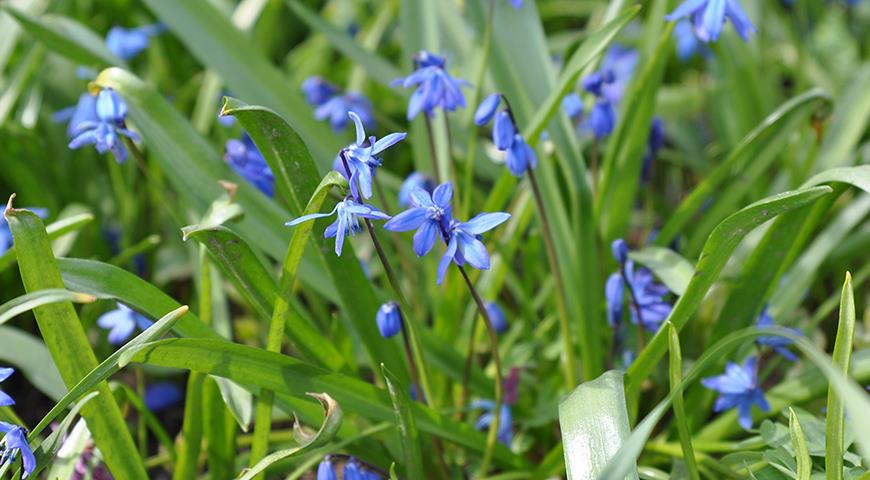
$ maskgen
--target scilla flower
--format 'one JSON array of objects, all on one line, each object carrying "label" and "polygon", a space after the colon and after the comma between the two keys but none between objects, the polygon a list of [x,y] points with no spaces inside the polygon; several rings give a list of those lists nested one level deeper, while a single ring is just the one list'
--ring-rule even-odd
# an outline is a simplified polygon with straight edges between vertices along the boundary
[{"label": "scilla flower", "polygon": [[336,480],[337,478],[330,457],[326,456],[320,463],[317,469],[316,480]]},{"label": "scilla flower", "polygon": [[331,98],[338,93],[338,88],[326,81],[321,76],[312,76],[303,81],[301,88],[307,102],[314,106],[319,106],[325,103]]},{"label": "scilla flower", "polygon": [[161,24],[153,24],[130,29],[117,26],[111,28],[108,33],[106,39],[106,45],[111,52],[118,57],[124,60],[130,60],[136,56],[148,46],[150,37],[159,34],[165,30],[165,26]]},{"label": "scilla flower", "polygon": [[370,128],[375,128],[375,122],[371,104],[367,98],[361,94],[352,92],[343,93],[336,87],[319,76],[311,76],[303,82],[301,88],[308,103],[315,107],[315,118],[319,120],[328,120],[334,131],[339,132],[345,129],[348,122],[348,112],[355,112],[360,118],[363,124]]},{"label": "scilla flower", "polygon": [[[0,389],[0,407],[14,405],[15,401],[7,394]],[[14,368],[0,368],[0,383],[1,383],[11,376],[14,372]]]},{"label": "scilla flower", "polygon": [[520,9],[523,5],[523,1],[525,0],[508,0],[511,5],[516,9]]},{"label": "scilla flower", "polygon": [[676,46],[677,56],[681,62],[687,62],[697,54],[706,52],[704,45],[695,34],[691,22],[687,20],[681,20],[676,25],[674,29],[674,34],[676,41]]},{"label": "scilla flower", "polygon": [[435,188],[435,183],[430,177],[425,174],[418,172],[414,172],[407,177],[401,186],[398,195],[398,202],[399,206],[407,206],[411,204],[411,193],[414,189],[419,188],[431,194]]},{"label": "scilla flower", "polygon": [[426,51],[422,51],[415,55],[414,60],[417,69],[409,76],[397,79],[391,82],[391,86],[401,86],[405,88],[417,87],[409,102],[407,113],[408,120],[413,120],[421,111],[431,117],[438,107],[446,112],[466,107],[466,102],[460,87],[469,86],[468,82],[450,77],[445,68],[446,60],[442,57]]},{"label": "scilla flower", "polygon": [[480,240],[480,235],[494,228],[508,220],[512,215],[503,212],[481,213],[465,223],[452,220],[449,228],[443,232],[444,240],[449,244],[438,266],[438,277],[437,284],[441,284],[449,264],[453,262],[460,266],[466,263],[479,270],[486,270],[490,268],[490,258],[485,246]]},{"label": "scilla flower", "polygon": [[611,134],[615,128],[616,114],[614,109],[610,101],[602,98],[597,101],[593,107],[586,122],[586,128],[592,132],[595,138],[599,140]]},{"label": "scilla flower", "polygon": [[79,98],[76,105],[62,109],[52,114],[52,119],[57,122],[68,122],[67,129],[67,134],[69,138],[74,137],[78,130],[78,125],[85,121],[90,121],[94,122],[98,121],[96,110],[96,97],[84,92]]},{"label": "scilla flower", "polygon": [[349,184],[354,198],[359,201],[370,198],[372,194],[372,186],[375,169],[381,165],[381,160],[376,156],[406,137],[407,133],[392,133],[378,140],[373,135],[367,139],[365,129],[359,116],[354,112],[348,112],[349,117],[354,121],[356,129],[356,142],[343,149],[338,156],[345,161],[350,172]]},{"label": "scilla flower", "polygon": [[670,291],[663,285],[656,283],[651,271],[642,267],[636,269],[633,261],[628,258],[628,248],[623,239],[618,239],[613,242],[611,247],[614,258],[620,265],[620,270],[610,275],[605,286],[605,294],[607,306],[609,324],[614,327],[618,326],[621,318],[625,291],[630,295],[631,299],[628,304],[632,323],[640,325],[647,330],[655,332],[672,311],[672,305],[663,299]]},{"label": "scilla flower", "polygon": [[[761,336],[756,339],[756,344],[770,347],[789,361],[797,361],[796,355],[787,348],[794,342],[788,338],[777,336]],[[759,316],[756,323],[756,328],[765,328],[776,327],[775,323],[766,306],[765,306]],[[801,336],[802,332],[797,329],[785,327],[779,327],[783,330],[797,336]]]},{"label": "scilla flower", "polygon": [[147,408],[153,412],[158,412],[176,405],[181,399],[181,390],[175,383],[169,382],[157,382],[147,386],[144,395],[144,402]]},{"label": "scilla flower", "polygon": [[69,148],[76,149],[89,144],[94,144],[98,152],[103,154],[111,150],[119,163],[125,162],[127,155],[127,151],[121,138],[122,135],[133,140],[138,140],[138,135],[126,129],[124,123],[127,111],[127,106],[121,97],[112,88],[107,88],[100,91],[96,100],[96,120],[85,120],[76,125],[74,137],[69,144]]},{"label": "scilla flower", "polygon": [[231,166],[234,171],[269,197],[273,197],[275,180],[268,164],[262,154],[249,136],[245,134],[241,140],[233,139],[226,142],[224,160]]},{"label": "scilla flower", "polygon": [[509,106],[504,110],[496,112],[503,97],[496,92],[483,100],[476,111],[475,116],[475,123],[479,126],[486,124],[494,117],[494,122],[492,136],[494,144],[498,150],[506,152],[505,163],[512,175],[520,177],[530,168],[535,168],[537,159],[534,151],[525,141],[523,137],[519,132]]},{"label": "scilla flower", "polygon": [[24,478],[32,474],[36,467],[36,460],[28,441],[26,432],[24,428],[19,426],[0,421],[0,433],[5,434],[0,443],[0,466],[4,465],[7,461],[11,462],[14,461],[16,455],[19,451],[23,460]]},{"label": "scilla flower", "polygon": [[746,431],[752,427],[751,405],[755,404],[764,412],[770,411],[770,407],[764,396],[763,391],[758,384],[757,373],[757,357],[749,357],[742,366],[729,362],[726,367],[725,373],[718,376],[704,378],[701,383],[707,388],[721,393],[714,406],[714,411],[719,412],[737,407],[739,423]]},{"label": "scilla flower", "polygon": [[98,318],[97,323],[99,327],[109,331],[108,338],[109,342],[114,345],[119,345],[125,343],[137,327],[144,331],[154,324],[142,315],[134,311],[125,305],[118,303],[116,309],[106,312]]},{"label": "scilla flower", "polygon": [[453,193],[451,184],[447,183],[438,186],[431,194],[421,188],[417,187],[410,192],[410,200],[411,208],[395,216],[383,226],[387,230],[401,232],[413,230],[418,230],[414,236],[413,246],[416,254],[421,257],[430,251],[438,237],[450,226],[451,218],[451,202]]},{"label": "scilla flower", "polygon": [[750,34],[755,32],[755,28],[737,0],[686,0],[671,13],[665,16],[666,21],[674,21],[689,17],[692,22],[696,36],[703,42],[717,41],[722,31],[726,19],[731,21],[736,31],[744,40],[748,41]]},{"label": "scilla flower", "polygon": [[[501,404],[499,423],[497,431],[497,439],[504,444],[509,446],[511,442],[513,433],[512,428],[512,415],[510,407],[506,404]],[[482,430],[488,429],[493,422],[494,416],[492,412],[495,408],[495,403],[488,400],[478,400],[471,403],[470,407],[483,410],[484,413],[480,416],[475,424],[475,428]]]},{"label": "scilla flower", "polygon": [[359,223],[359,217],[378,220],[389,220],[390,216],[369,205],[355,202],[353,198],[348,197],[336,204],[335,208],[330,213],[318,213],[306,215],[287,222],[286,226],[294,226],[303,222],[336,215],[337,219],[334,223],[327,227],[324,233],[325,238],[335,237],[335,253],[340,256],[341,254],[345,237],[359,232],[363,229]]},{"label": "scilla flower", "polygon": [[377,326],[381,334],[385,338],[390,338],[396,335],[401,330],[402,322],[401,312],[398,305],[394,302],[387,302],[380,307],[376,315],[376,320]]},{"label": "scilla flower", "polygon": [[489,302],[485,304],[486,310],[494,329],[498,333],[502,333],[507,330],[508,324],[504,312],[498,304],[494,302]]}]

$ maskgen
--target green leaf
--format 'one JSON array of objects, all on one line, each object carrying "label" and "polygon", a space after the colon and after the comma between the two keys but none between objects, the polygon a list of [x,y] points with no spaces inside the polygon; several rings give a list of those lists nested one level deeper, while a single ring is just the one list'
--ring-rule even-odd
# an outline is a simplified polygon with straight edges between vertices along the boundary
[{"label": "green leaf", "polygon": [[338,403],[327,394],[307,393],[319,401],[324,410],[324,420],[317,432],[313,434],[306,433],[297,420],[294,424],[294,436],[300,444],[299,446],[274,452],[268,455],[252,467],[242,472],[238,480],[250,480],[265,470],[271,465],[281,460],[300,455],[327,444],[335,437],[341,424],[343,416],[342,411]]},{"label": "green leaf", "polygon": [[827,127],[822,146],[818,154],[820,161],[816,167],[820,171],[843,166],[850,163],[854,150],[863,137],[870,119],[870,99],[866,94],[870,86],[870,65],[865,65],[855,69],[855,73],[850,82],[844,89],[831,116],[831,123]]},{"label": "green leaf", "polygon": [[348,34],[344,29],[334,26],[325,20],[317,13],[313,11],[303,4],[295,0],[287,0],[287,4],[294,13],[313,30],[319,31],[331,42],[333,46],[353,62],[363,68],[373,78],[384,85],[389,85],[391,81],[401,76],[400,72],[389,62],[375,52],[371,52],[365,48],[355,39]]},{"label": "green leaf", "polygon": [[[701,480],[696,460],[690,431],[685,409],[682,392],[674,393],[672,402],[675,420],[684,460],[690,480]],[[676,330],[671,322],[666,322],[661,328],[667,328],[669,335],[669,384],[671,391],[677,390],[682,380],[682,358],[679,338]]]},{"label": "green leaf", "polygon": [[[98,386],[115,373],[127,363],[127,354],[149,342],[159,338],[170,330],[177,320],[187,313],[189,307],[183,306],[170,312],[150,327],[139,334],[90,371],[79,381],[69,391],[29,433],[28,438],[34,439],[62,412],[71,404]],[[102,394],[102,389],[97,390]]]},{"label": "green leaf", "polygon": [[[72,387],[89,373],[98,363],[71,302],[44,304],[33,310],[42,336],[67,387]],[[101,395],[83,408],[83,414],[110,470],[117,476],[133,479],[148,478],[120,410],[107,385],[104,381],[97,387]],[[21,277],[27,292],[52,288],[64,288],[49,242],[48,236],[41,220],[32,212],[10,208],[13,196],[6,210],[5,215],[14,239]]]},{"label": "green leaf", "polygon": [[424,478],[420,439],[415,420],[409,408],[409,403],[408,389],[381,363],[381,368],[395,413],[395,422],[398,428],[405,466],[405,477],[410,478]]},{"label": "green leaf", "polygon": [[197,477],[199,459],[203,438],[203,384],[207,376],[199,372],[191,372],[188,379],[184,404],[184,412],[182,428],[180,436],[177,461],[173,470],[173,480],[184,480]]},{"label": "green leaf", "polygon": [[0,326],[16,316],[40,306],[52,303],[64,302],[83,303],[90,303],[96,300],[94,296],[89,294],[74,292],[63,289],[46,289],[25,294],[7,302],[0,306]]},{"label": "green leaf", "polygon": [[684,294],[694,272],[694,268],[692,264],[679,254],[668,248],[653,246],[649,246],[629,253],[630,258],[648,268],[674,293],[680,297]]},{"label": "green leaf", "polygon": [[[132,360],[155,365],[193,370],[224,377],[243,384],[252,385],[278,393],[299,396],[311,391],[325,392],[335,399],[346,413],[352,413],[377,421],[393,421],[395,416],[387,393],[362,380],[325,370],[288,356],[238,344],[208,339],[169,339],[152,343],[141,348]],[[478,453],[482,453],[485,445],[485,436],[468,425],[458,422],[414,401],[410,407],[420,430],[440,437]],[[501,466],[513,468],[528,468],[527,461],[500,444],[496,446],[494,458]]]},{"label": "green leaf", "polygon": [[[828,391],[825,437],[825,461],[826,479],[831,480],[841,480],[843,477],[845,441],[845,401],[832,384]],[[851,276],[847,271],[841,295],[838,327],[833,352],[833,361],[834,367],[845,376],[849,375],[850,365],[855,333],[856,316],[854,295],[851,282]]]},{"label": "green leaf", "polygon": [[107,48],[103,39],[84,25],[70,18],[57,15],[43,15],[39,17],[35,17],[13,7],[6,5],[1,8],[12,15],[25,30],[37,40],[53,51],[68,58],[75,63],[86,65],[109,65],[124,66],[124,62],[112,54]]},{"label": "green leaf", "polygon": [[36,45],[29,50],[25,58],[20,62],[9,80],[5,83],[3,92],[0,95],[0,126],[4,125],[15,105],[25,88],[31,84],[33,78],[44,63],[45,55],[45,49],[40,45]]},{"label": "green leaf", "polygon": [[264,54],[223,14],[211,2],[176,2],[161,0],[144,0],[147,6],[172,32],[185,46],[190,53],[204,65],[217,72],[230,90],[247,101],[269,106],[282,114],[294,129],[305,139],[321,166],[330,165],[341,144],[341,139],[330,131],[325,123],[316,121],[311,114],[311,107],[305,103],[298,89],[290,84],[278,68],[272,65]]},{"label": "green leaf", "polygon": [[67,390],[49,351],[41,340],[21,330],[3,325],[0,329],[0,345],[4,345],[0,352],[0,361],[14,365],[35,388],[44,393],[54,401],[58,400],[66,394]]},{"label": "green leaf", "polygon": [[250,392],[233,382],[225,378],[213,377],[223,401],[243,432],[247,432],[252,422],[253,416],[253,398]]},{"label": "green leaf", "polygon": [[812,461],[809,455],[806,439],[802,430],[800,422],[793,409],[789,407],[789,432],[797,463],[796,480],[810,480],[812,469]]},{"label": "green leaf", "polygon": [[785,102],[769,115],[764,120],[742,139],[723,161],[718,164],[681,203],[662,228],[655,240],[655,245],[666,246],[680,233],[707,199],[715,194],[721,186],[754,159],[756,154],[764,149],[768,144],[775,143],[776,139],[793,134],[792,130],[782,127],[795,124],[790,120],[803,118],[815,111],[822,105],[830,103],[830,96],[819,90],[811,90]]},{"label": "green leaf", "polygon": [[870,165],[863,165],[859,166],[834,168],[823,171],[807,180],[802,186],[807,187],[832,183],[843,183],[851,185],[864,191],[870,193]]},{"label": "green leaf", "polygon": [[[93,221],[95,217],[90,213],[82,213],[66,218],[58,220],[47,226],[46,231],[50,240],[53,241],[69,233],[78,231]],[[16,260],[15,247],[13,246],[0,255],[0,272],[12,265]]]},{"label": "green leaf", "polygon": [[621,120],[608,142],[608,147],[602,163],[602,174],[599,194],[596,200],[596,217],[603,238],[608,245],[613,239],[624,236],[631,215],[624,214],[632,209],[639,186],[644,154],[647,148],[650,128],[655,110],[657,93],[662,80],[672,44],[670,40],[675,23],[669,22],[662,33],[653,56],[649,58],[640,75],[632,84],[620,113]]},{"label": "green leaf", "polygon": [[[626,406],[623,377],[622,372],[608,371],[595,380],[581,384],[564,400],[559,404],[559,422],[562,435],[566,468],[569,480],[581,480],[597,478],[602,470],[620,449],[623,442],[631,433]],[[626,472],[617,476],[606,477],[613,479],[619,478],[638,479],[636,472]]]},{"label": "green leaf", "polygon": [[560,74],[555,88],[551,91],[542,105],[538,108],[525,130],[524,134],[529,144],[535,145],[552,118],[559,110],[563,98],[574,89],[581,74],[592,62],[600,56],[617,35],[637,14],[640,10],[640,6],[636,5],[627,9],[616,18],[598,30],[591,34],[573,54]]},{"label": "green leaf", "polygon": [[[752,204],[730,216],[718,225],[710,235],[699,258],[693,277],[685,292],[676,303],[668,318],[679,333],[700,305],[704,297],[738,244],[751,230],[778,215],[810,203],[831,192],[830,187],[814,187],[807,189],[791,191],[772,196]],[[667,349],[666,332],[660,330],[640,353],[627,372],[628,379],[627,388],[629,398],[636,398],[641,384],[650,374]]]}]

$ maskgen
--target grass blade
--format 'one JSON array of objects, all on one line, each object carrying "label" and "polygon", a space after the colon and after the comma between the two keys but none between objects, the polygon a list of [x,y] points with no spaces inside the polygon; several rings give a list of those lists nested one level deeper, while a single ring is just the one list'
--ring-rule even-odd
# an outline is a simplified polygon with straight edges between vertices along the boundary
[{"label": "grass blade", "polygon": [[[78,316],[70,302],[41,305],[33,310],[44,340],[67,387],[72,387],[98,365]],[[120,410],[105,382],[97,387],[101,395],[83,409],[83,414],[110,470],[117,476],[133,479],[148,478]],[[5,215],[17,247],[16,253],[23,283],[28,292],[50,288],[63,288],[63,283],[49,243],[48,236],[41,220],[32,212],[12,208],[13,194],[5,211]]]},{"label": "grass blade", "polygon": [[[90,213],[82,213],[51,223],[45,228],[50,241],[60,238],[68,233],[78,231],[90,223],[94,220],[94,215]],[[0,255],[0,273],[16,261],[15,247],[13,246]]]},{"label": "grass blade", "polygon": [[[831,480],[841,480],[843,476],[844,463],[845,423],[845,401],[832,384],[828,391],[825,439],[825,459],[826,479]],[[852,287],[851,276],[847,271],[841,295],[839,321],[833,353],[833,366],[846,377],[849,373],[855,330],[856,316],[854,295]]]},{"label": "grass blade", "polygon": [[0,306],[0,326],[16,316],[33,309],[46,304],[62,302],[85,303],[90,303],[96,300],[95,296],[89,294],[74,292],[62,288],[60,289],[48,289],[31,292],[9,301]]},{"label": "grass blade", "polygon": [[796,480],[810,480],[812,469],[812,461],[809,455],[807,443],[798,418],[793,409],[789,407],[789,432],[797,463]]},{"label": "grass blade", "polygon": [[[675,421],[680,441],[684,461],[691,480],[700,480],[700,476],[692,442],[691,435],[685,410],[682,391],[674,394],[672,402]],[[669,321],[661,328],[667,328],[669,333],[669,383],[671,391],[678,390],[682,377],[682,357],[678,333]]]},{"label": "grass blade", "polygon": [[406,478],[424,478],[420,439],[415,420],[409,408],[409,398],[406,390],[395,376],[381,363],[381,368],[395,413],[395,421],[398,427],[404,460]]}]

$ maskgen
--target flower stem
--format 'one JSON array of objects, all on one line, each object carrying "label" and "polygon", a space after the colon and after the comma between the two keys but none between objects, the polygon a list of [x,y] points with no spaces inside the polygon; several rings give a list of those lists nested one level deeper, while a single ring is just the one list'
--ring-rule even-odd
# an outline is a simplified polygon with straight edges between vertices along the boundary
[{"label": "flower stem", "polygon": [[424,118],[427,132],[429,151],[432,164],[433,174],[436,184],[442,184],[440,173],[435,145],[435,141],[432,126],[431,120],[428,115],[424,114]]},{"label": "flower stem", "polygon": [[[487,438],[487,442],[480,468],[478,476],[483,477],[489,469],[497,439],[498,430],[501,419],[501,408],[503,400],[503,390],[504,388],[501,370],[501,362],[498,350],[498,344],[497,333],[493,326],[483,302],[467,273],[463,266],[457,265],[457,267],[461,273],[478,308],[480,315],[483,319],[490,337],[491,347],[496,379],[495,384],[495,405],[493,411],[493,419],[489,427]],[[473,321],[472,330],[477,325]]]},{"label": "flower stem", "polygon": [[447,151],[447,161],[450,174],[453,185],[458,185],[458,178],[455,163],[453,159],[453,146],[451,130],[446,112],[442,112],[442,116],[446,134],[448,148]]},{"label": "flower stem", "polygon": [[624,266],[620,266],[620,273],[628,290],[631,304],[631,306],[634,310],[637,320],[637,329],[638,341],[637,352],[639,353],[644,348],[645,344],[644,326],[642,318],[642,312],[632,285],[627,276]]},{"label": "flower stem", "polygon": [[527,171],[541,222],[543,236],[548,259],[556,286],[556,298],[561,334],[563,339],[565,379],[568,390],[572,390],[577,383],[576,370],[574,360],[573,345],[567,308],[566,293],[553,239],[550,224],[534,171],[529,164]]}]

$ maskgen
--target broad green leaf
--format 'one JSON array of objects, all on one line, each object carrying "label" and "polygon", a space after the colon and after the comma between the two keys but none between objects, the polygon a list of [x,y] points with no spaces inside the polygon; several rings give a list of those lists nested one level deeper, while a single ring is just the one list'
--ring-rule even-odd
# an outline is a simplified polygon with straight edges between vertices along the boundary
[{"label": "broad green leaf", "polygon": [[695,270],[691,263],[679,254],[668,248],[653,246],[649,246],[629,253],[629,257],[648,268],[673,292],[679,296],[683,296]]},{"label": "broad green leaf", "polygon": [[[691,480],[701,480],[696,460],[682,393],[674,393],[672,402],[676,426],[687,471]],[[669,386],[672,391],[677,390],[682,380],[683,363],[679,338],[676,330],[670,322],[666,322],[661,328],[667,328],[669,335]]]},{"label": "broad green leaf", "polygon": [[76,63],[90,66],[97,65],[110,65],[123,66],[124,62],[113,55],[106,46],[103,39],[84,25],[70,18],[57,15],[44,15],[36,17],[10,6],[4,6],[3,9],[14,17],[24,29],[37,40],[41,42],[48,48]]},{"label": "broad green leaf", "polygon": [[[828,391],[827,403],[825,443],[825,467],[827,480],[841,480],[843,477],[845,441],[845,401],[832,384]],[[849,373],[855,333],[856,316],[854,295],[851,282],[851,276],[847,271],[841,295],[838,327],[832,357],[834,366],[842,375],[847,377]]]},{"label": "broad green leaf", "polygon": [[20,373],[36,388],[54,401],[58,400],[64,396],[67,390],[47,348],[41,340],[26,332],[12,327],[2,326],[0,330],[0,345],[4,345],[0,352],[0,360],[5,364],[15,365]]},{"label": "broad green leaf", "polygon": [[298,0],[287,0],[287,4],[294,13],[312,29],[321,32],[332,44],[338,50],[354,63],[365,69],[368,75],[384,85],[388,85],[393,80],[400,77],[401,73],[390,63],[376,53],[368,50],[344,30],[331,24]]},{"label": "broad green leaf", "polygon": [[812,461],[809,455],[807,444],[799,419],[792,408],[789,408],[789,431],[793,450],[794,448],[797,464],[796,480],[810,480],[812,469]]},{"label": "broad green leaf", "polygon": [[[91,348],[77,314],[70,302],[45,304],[33,310],[42,336],[67,387],[72,387],[97,366],[96,356]],[[99,396],[83,408],[83,414],[109,468],[116,476],[133,479],[148,478],[120,410],[107,385],[104,381],[98,386]],[[14,238],[21,277],[26,291],[30,292],[51,288],[64,288],[63,282],[50,247],[48,236],[41,220],[31,211],[12,209],[12,196],[5,212],[6,219]]]},{"label": "broad green leaf", "polygon": [[[50,241],[58,239],[71,232],[75,232],[83,228],[94,220],[94,215],[90,213],[85,213],[58,220],[45,227]],[[15,247],[13,246],[3,253],[0,257],[0,273],[16,261]]]},{"label": "broad green leaf", "polygon": [[269,466],[279,461],[306,453],[328,443],[336,436],[343,417],[342,410],[337,402],[327,394],[308,393],[308,395],[318,400],[323,408],[324,412],[324,420],[317,432],[313,434],[306,433],[298,421],[294,423],[294,434],[300,446],[274,452],[268,455],[251,468],[243,471],[238,480],[250,480],[266,470]]},{"label": "broad green leaf", "polygon": [[399,381],[382,363],[381,368],[395,413],[395,422],[397,426],[404,459],[405,473],[406,478],[424,478],[420,439],[415,420],[409,408],[410,400],[407,390]]},{"label": "broad green leaf", "polygon": [[184,44],[189,52],[203,64],[219,74],[228,89],[247,101],[268,106],[281,113],[309,145],[319,165],[324,166],[330,165],[341,144],[340,138],[330,132],[326,124],[316,121],[311,113],[311,107],[305,103],[298,89],[289,83],[277,67],[271,65],[269,61],[235,25],[210,2],[179,2],[160,0],[144,0],[145,4]]},{"label": "broad green leaf", "polygon": [[[710,235],[699,258],[693,277],[685,292],[676,303],[668,318],[679,333],[700,305],[704,297],[738,244],[752,229],[781,214],[810,203],[831,192],[830,187],[814,187],[807,189],[786,192],[769,197],[746,207],[722,221]],[[647,346],[643,349],[627,371],[629,398],[637,398],[641,384],[650,374],[666,351],[667,347],[666,332],[659,330]]]},{"label": "broad green leaf", "polygon": [[42,305],[59,302],[90,303],[96,300],[94,296],[89,294],[74,292],[63,289],[45,289],[26,294],[9,301],[0,306],[0,325],[19,315]]},{"label": "broad green leaf", "polygon": [[779,137],[791,135],[792,131],[781,127],[790,123],[791,118],[804,118],[822,105],[830,103],[830,96],[819,90],[812,90],[787,101],[770,114],[754,129],[744,137],[741,141],[717,167],[706,176],[701,182],[681,203],[662,228],[655,240],[655,245],[666,246],[678,235],[691,220],[707,199],[715,194],[723,183],[745,168],[746,164],[754,159],[754,155]]},{"label": "broad green leaf", "polygon": [[624,236],[631,217],[624,212],[631,212],[639,186],[644,154],[648,146],[649,133],[655,111],[657,93],[662,80],[672,44],[670,40],[675,23],[669,22],[659,38],[655,53],[644,67],[628,92],[620,112],[620,120],[608,143],[607,151],[602,162],[602,173],[599,194],[596,200],[596,216],[603,239],[608,244],[616,238]]},{"label": "broad green leaf", "polygon": [[[314,391],[327,393],[339,403],[345,413],[352,413],[377,421],[393,421],[395,416],[387,393],[362,380],[337,373],[330,372],[291,357],[243,345],[208,339],[170,339],[151,343],[141,348],[132,360],[155,365],[193,370],[224,377],[240,383],[252,385],[279,393],[298,396]],[[485,444],[485,436],[468,425],[460,423],[425,406],[415,402],[409,405],[420,430],[455,443],[479,454],[483,452]],[[527,461],[500,444],[496,446],[494,458],[497,463],[505,467],[516,468],[528,468]]]},{"label": "broad green leaf", "polygon": [[537,110],[524,131],[525,136],[528,142],[533,145],[537,144],[541,134],[550,122],[551,118],[558,112],[563,98],[569,93],[573,91],[580,76],[584,69],[600,56],[617,35],[636,15],[640,10],[640,6],[636,5],[623,11],[618,17],[590,35],[574,53],[560,74],[556,86],[549,94],[544,102]]},{"label": "broad green leaf", "polygon": [[[620,449],[622,443],[631,433],[626,407],[623,376],[622,372],[610,371],[592,381],[586,382],[577,387],[568,397],[559,404],[559,423],[562,434],[566,467],[569,480],[582,480],[598,478],[601,471]],[[606,477],[613,479],[619,478],[638,479],[636,472],[627,472],[618,476]]]},{"label": "broad green leaf", "polygon": [[808,187],[832,183],[843,183],[851,185],[864,191],[870,194],[870,165],[860,165],[862,166],[844,167],[839,167],[826,170],[810,178],[801,186]]},{"label": "broad green leaf", "polygon": [[[35,438],[61,413],[70,405],[75,402],[81,397],[97,387],[126,364],[125,358],[128,352],[136,349],[142,345],[159,338],[170,330],[177,320],[187,313],[189,307],[183,306],[170,312],[150,327],[139,334],[90,371],[66,393],[34,428],[30,431],[28,436],[31,440]],[[97,390],[102,394],[102,389]]]}]

